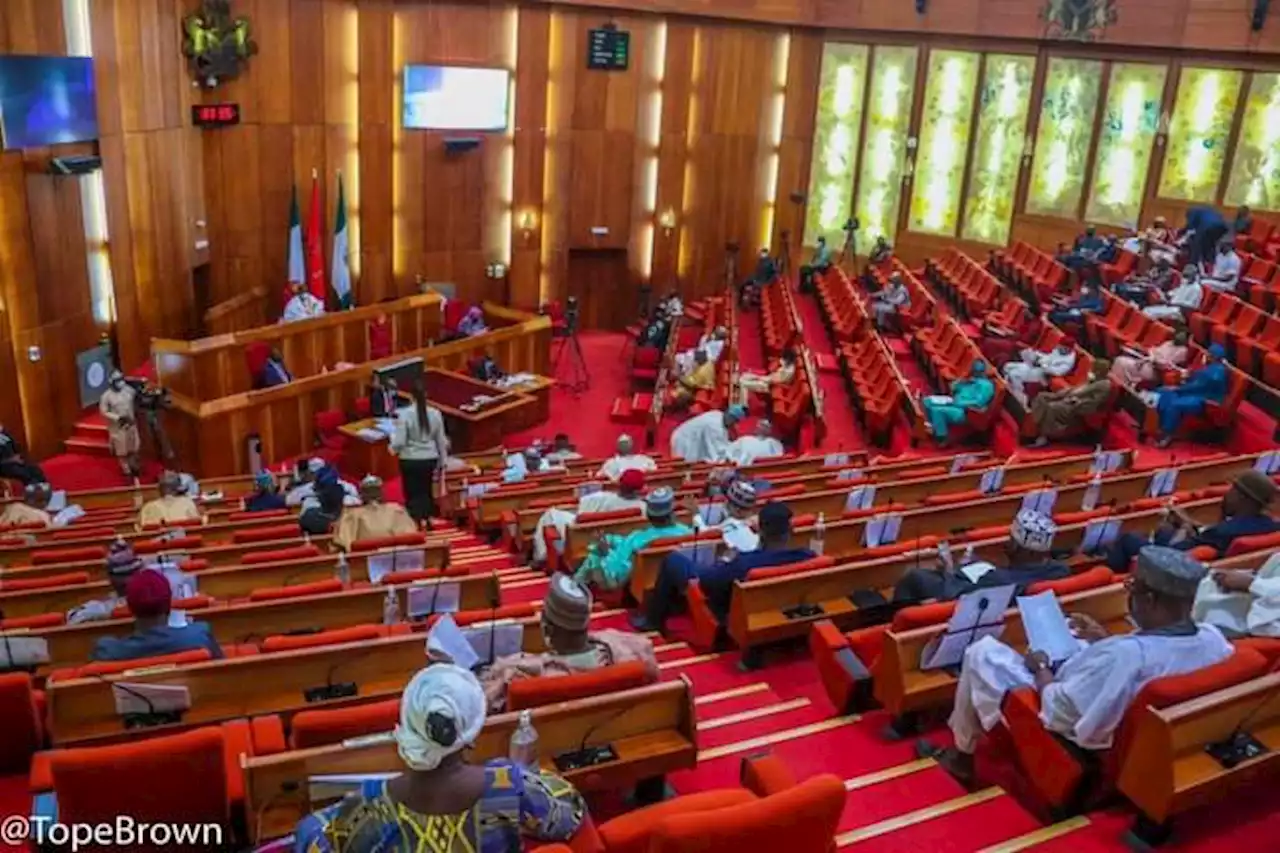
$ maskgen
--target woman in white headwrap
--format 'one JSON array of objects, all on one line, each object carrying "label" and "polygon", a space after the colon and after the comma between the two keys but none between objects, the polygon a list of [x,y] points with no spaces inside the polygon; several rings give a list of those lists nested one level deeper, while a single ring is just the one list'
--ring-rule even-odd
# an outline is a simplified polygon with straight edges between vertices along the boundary
[{"label": "woman in white headwrap", "polygon": [[564,841],[573,836],[586,816],[585,802],[573,786],[553,774],[524,768],[504,758],[477,765],[466,762],[466,751],[478,738],[486,718],[485,692],[470,671],[448,664],[434,664],[417,673],[403,692],[399,722],[394,733],[400,756],[409,771],[388,781],[366,781],[359,792],[302,820],[295,834],[295,850],[307,853],[338,853],[374,850],[389,853],[430,850],[434,853],[503,853],[521,848],[522,835],[541,841]]}]

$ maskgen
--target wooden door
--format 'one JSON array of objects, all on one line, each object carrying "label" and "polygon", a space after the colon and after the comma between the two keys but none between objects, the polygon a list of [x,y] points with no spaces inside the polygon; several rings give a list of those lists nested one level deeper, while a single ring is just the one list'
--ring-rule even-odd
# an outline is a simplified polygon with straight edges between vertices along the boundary
[{"label": "wooden door", "polygon": [[567,294],[577,297],[581,314],[580,328],[620,330],[636,319],[638,292],[628,267],[627,252],[622,249],[571,249],[569,253]]}]

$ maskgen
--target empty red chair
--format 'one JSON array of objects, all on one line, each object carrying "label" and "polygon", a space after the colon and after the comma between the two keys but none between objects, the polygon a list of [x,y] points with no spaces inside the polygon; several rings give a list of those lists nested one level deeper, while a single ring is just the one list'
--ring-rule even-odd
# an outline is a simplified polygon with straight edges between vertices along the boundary
[{"label": "empty red chair", "polygon": [[34,689],[31,676],[26,673],[0,674],[0,730],[5,734],[0,739],[0,774],[16,774],[25,772],[32,756],[42,745],[44,740],[42,704],[42,694]]},{"label": "empty red chair", "polygon": [[515,711],[611,693],[643,686],[656,681],[657,673],[649,670],[642,661],[629,661],[624,663],[607,666],[592,670],[566,675],[516,679],[508,685],[507,710]]}]

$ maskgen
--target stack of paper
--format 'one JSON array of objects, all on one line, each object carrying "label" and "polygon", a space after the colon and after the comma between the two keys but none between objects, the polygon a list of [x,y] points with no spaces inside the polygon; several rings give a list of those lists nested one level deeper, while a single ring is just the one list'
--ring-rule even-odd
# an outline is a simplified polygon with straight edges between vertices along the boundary
[{"label": "stack of paper", "polygon": [[897,542],[902,523],[902,516],[898,513],[887,513],[874,516],[868,520],[864,532],[864,538],[866,547],[872,548]]},{"label": "stack of paper", "polygon": [[978,489],[985,494],[990,494],[1001,491],[1003,485],[1004,467],[996,467],[983,472]]},{"label": "stack of paper", "polygon": [[1017,602],[1028,643],[1028,649],[1044,653],[1055,664],[1065,660],[1080,649],[1082,642],[1073,636],[1056,595],[1050,590],[1037,595],[1018,597]]}]

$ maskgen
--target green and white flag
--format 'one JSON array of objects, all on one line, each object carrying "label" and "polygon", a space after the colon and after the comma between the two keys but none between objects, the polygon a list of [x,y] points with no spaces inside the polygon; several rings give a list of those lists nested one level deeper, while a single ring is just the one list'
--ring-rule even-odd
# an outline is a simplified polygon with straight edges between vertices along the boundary
[{"label": "green and white flag", "polygon": [[305,284],[306,280],[300,212],[295,184],[293,188],[290,215],[290,220],[288,254],[288,274],[285,299],[286,303],[291,296],[289,291],[294,284]]},{"label": "green and white flag", "polygon": [[336,218],[333,240],[331,282],[337,298],[338,310],[345,310],[353,305],[350,269],[348,256],[349,250],[349,237],[344,189],[341,172],[338,173],[338,196]]}]

